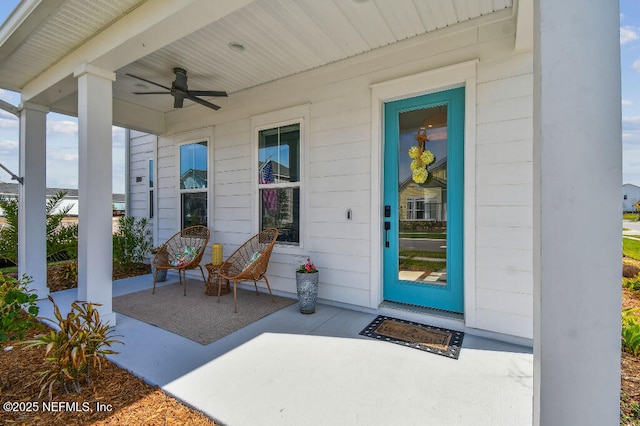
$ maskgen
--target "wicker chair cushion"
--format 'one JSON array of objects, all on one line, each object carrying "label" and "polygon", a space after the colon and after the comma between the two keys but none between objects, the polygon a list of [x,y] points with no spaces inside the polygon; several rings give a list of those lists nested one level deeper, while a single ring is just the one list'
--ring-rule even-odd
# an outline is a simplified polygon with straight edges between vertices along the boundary
[{"label": "wicker chair cushion", "polygon": [[262,253],[263,252],[257,251],[255,252],[254,252],[252,256],[249,260],[245,267],[243,268],[243,272],[244,271],[248,268],[259,258]]},{"label": "wicker chair cushion", "polygon": [[198,254],[200,250],[200,247],[195,247],[183,246],[178,253],[177,252],[175,258],[170,261],[171,266],[180,267],[187,264],[193,260]]}]

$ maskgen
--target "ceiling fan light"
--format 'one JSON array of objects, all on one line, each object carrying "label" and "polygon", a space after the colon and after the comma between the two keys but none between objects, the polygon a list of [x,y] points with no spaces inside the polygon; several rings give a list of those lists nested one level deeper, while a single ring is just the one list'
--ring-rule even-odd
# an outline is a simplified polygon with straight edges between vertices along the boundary
[{"label": "ceiling fan light", "polygon": [[233,51],[238,52],[242,52],[246,49],[245,48],[241,43],[237,42],[230,42],[228,45],[228,47]]}]

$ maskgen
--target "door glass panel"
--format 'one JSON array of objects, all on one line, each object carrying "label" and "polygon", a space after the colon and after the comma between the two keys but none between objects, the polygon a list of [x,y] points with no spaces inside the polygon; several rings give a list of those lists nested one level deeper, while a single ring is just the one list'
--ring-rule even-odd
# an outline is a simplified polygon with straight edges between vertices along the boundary
[{"label": "door glass panel", "polygon": [[446,267],[447,260],[447,105],[431,107],[399,113],[398,214],[398,243],[399,251],[398,262],[399,280],[428,285],[446,285],[447,281]]}]

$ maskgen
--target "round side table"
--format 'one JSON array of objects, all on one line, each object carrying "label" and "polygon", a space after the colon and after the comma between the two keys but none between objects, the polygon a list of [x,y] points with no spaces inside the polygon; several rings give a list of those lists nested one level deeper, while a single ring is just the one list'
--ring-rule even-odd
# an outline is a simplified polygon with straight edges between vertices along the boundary
[{"label": "round side table", "polygon": [[[205,294],[211,296],[218,296],[218,291],[219,271],[220,265],[216,266],[210,263],[209,263],[204,266],[208,271],[208,277],[206,287]],[[223,295],[229,294],[231,290],[229,280],[225,280],[226,284],[223,283],[220,294]]]}]

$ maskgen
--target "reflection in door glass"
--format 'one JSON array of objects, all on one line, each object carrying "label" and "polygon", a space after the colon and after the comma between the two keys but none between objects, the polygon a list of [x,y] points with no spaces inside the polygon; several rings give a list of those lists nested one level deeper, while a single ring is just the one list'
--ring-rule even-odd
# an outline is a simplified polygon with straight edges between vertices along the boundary
[{"label": "reflection in door glass", "polygon": [[399,176],[398,183],[399,275],[400,280],[433,285],[446,285],[447,211],[447,105],[433,107],[400,113],[399,118]]}]

